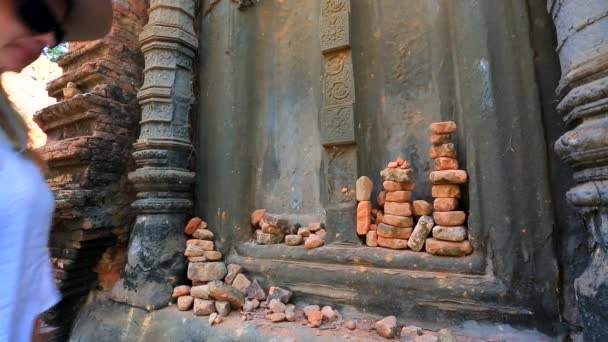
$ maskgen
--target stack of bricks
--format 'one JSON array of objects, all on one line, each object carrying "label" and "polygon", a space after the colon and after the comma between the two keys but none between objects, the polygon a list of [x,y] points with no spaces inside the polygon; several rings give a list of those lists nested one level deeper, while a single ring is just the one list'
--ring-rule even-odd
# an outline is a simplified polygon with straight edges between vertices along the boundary
[{"label": "stack of bricks", "polygon": [[187,240],[185,254],[189,262],[187,276],[192,282],[192,286],[188,285],[182,285],[175,288],[172,295],[177,301],[177,308],[182,311],[192,310],[194,315],[201,316],[210,316],[209,324],[219,323],[230,313],[231,309],[241,309],[245,302],[245,295],[252,284],[241,272],[242,268],[238,265],[232,264],[228,266],[222,261],[223,257],[221,252],[215,250],[214,239],[214,233],[208,229],[207,223],[196,217],[189,221],[185,229],[185,233],[193,238]]},{"label": "stack of bricks", "polygon": [[434,209],[433,218],[435,225],[432,231],[433,238],[426,239],[425,249],[428,253],[443,256],[464,256],[472,253],[472,246],[467,239],[466,212],[458,210],[458,201],[461,196],[460,185],[467,182],[468,176],[466,170],[459,170],[455,147],[450,141],[450,135],[455,132],[457,127],[455,123],[451,121],[430,124],[430,128],[432,132],[431,141],[430,156],[434,161],[434,171],[430,173],[430,180],[432,184],[432,195],[434,199]]},{"label": "stack of bricks", "polygon": [[[38,150],[49,166],[47,181],[55,195],[56,207],[50,239],[51,260],[55,269],[56,282],[62,293],[62,301],[43,316],[44,323],[50,327],[49,340],[67,340],[75,316],[90,290],[100,286],[108,290],[117,279],[126,255],[130,230],[133,220],[133,211],[130,206],[135,197],[127,178],[132,145],[135,140],[140,113],[136,96],[143,79],[143,56],[141,52],[138,37],[147,19],[147,7],[136,1],[114,1],[114,20],[111,33],[103,39],[89,42],[70,43],[69,51],[56,62],[63,70],[62,76],[47,85],[49,96],[56,98],[58,102],[36,113],[34,119],[47,135],[47,144]],[[112,250],[104,254],[111,245]]]},{"label": "stack of bricks", "polygon": [[373,182],[368,176],[361,176],[356,183],[356,198],[358,202],[357,209],[357,224],[356,231],[359,236],[366,236],[367,246],[376,246],[377,236],[376,237],[375,225],[372,226],[372,212],[371,193],[373,189]]},{"label": "stack of bricks", "polygon": [[408,245],[408,241],[413,230],[414,221],[411,203],[412,195],[414,173],[408,162],[399,157],[396,161],[389,163],[387,168],[380,172],[384,180],[383,187],[386,192],[382,220],[377,227],[377,244],[382,247],[394,249],[407,249]]},{"label": "stack of bricks", "polygon": [[288,222],[286,219],[282,219],[275,215],[267,213],[265,209],[261,209],[255,211],[252,215],[252,225],[256,228],[255,235],[257,243],[263,245],[278,244],[284,241],[285,236],[284,232],[288,229]]}]

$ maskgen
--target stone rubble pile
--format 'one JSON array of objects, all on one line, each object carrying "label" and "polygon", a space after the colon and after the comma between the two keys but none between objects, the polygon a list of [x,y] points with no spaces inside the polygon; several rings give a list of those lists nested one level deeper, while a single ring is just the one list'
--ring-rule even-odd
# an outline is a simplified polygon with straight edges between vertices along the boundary
[{"label": "stone rubble pile", "polygon": [[429,126],[432,132],[430,155],[434,162],[434,167],[429,176],[432,187],[433,204],[423,200],[412,200],[412,192],[414,188],[414,171],[406,160],[400,157],[388,163],[387,167],[379,173],[383,179],[382,189],[377,196],[377,208],[373,208],[371,198],[373,183],[371,179],[365,176],[360,177],[356,182],[357,212],[357,234],[365,237],[365,244],[370,247],[381,247],[393,249],[410,249],[417,252],[426,252],[434,255],[459,257],[471,254],[473,249],[467,238],[468,234],[465,224],[466,213],[458,209],[458,201],[461,196],[460,186],[468,181],[467,171],[458,169],[455,146],[450,141],[450,135],[456,131],[456,124],[450,121],[433,123]]},{"label": "stone rubble pile", "polygon": [[377,334],[387,339],[401,338],[399,340],[419,342],[457,342],[456,338],[449,329],[442,329],[437,333],[426,331],[419,327],[411,325],[407,326],[403,326],[399,331],[399,325],[395,316],[388,316],[374,323],[374,328]]},{"label": "stone rubble pile", "polygon": [[305,248],[312,249],[320,247],[325,244],[327,233],[324,224],[319,222],[310,223],[306,228],[297,223],[290,224],[287,219],[283,219],[276,215],[268,213],[265,209],[257,209],[251,215],[251,224],[256,229],[255,234],[255,239],[258,244],[265,245],[284,243],[289,246],[298,246],[304,244]]},{"label": "stone rubble pile", "polygon": [[425,248],[428,253],[443,256],[464,256],[472,253],[473,247],[467,239],[468,233],[465,225],[466,219],[466,212],[458,210],[458,202],[461,197],[461,185],[466,183],[468,179],[467,171],[459,169],[458,162],[456,158],[456,150],[454,144],[450,142],[450,135],[456,131],[457,125],[451,121],[434,123],[430,125],[432,146],[429,153],[434,162],[434,168],[429,177],[432,187],[432,196],[434,200],[434,208],[433,219],[436,225],[432,230],[432,238],[427,239]]}]

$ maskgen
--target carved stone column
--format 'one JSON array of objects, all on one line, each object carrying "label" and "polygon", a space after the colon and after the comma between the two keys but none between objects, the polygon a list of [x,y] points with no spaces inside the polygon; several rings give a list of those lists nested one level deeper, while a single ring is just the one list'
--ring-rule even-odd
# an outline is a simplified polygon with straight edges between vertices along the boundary
[{"label": "carved stone column", "polygon": [[561,137],[556,143],[555,149],[562,159],[573,167],[576,186],[567,193],[568,201],[576,207],[583,216],[594,243],[594,250],[590,263],[585,271],[575,282],[577,303],[584,327],[585,341],[600,341],[608,335],[608,244],[608,42],[606,38],[608,30],[608,3],[604,0],[593,0],[587,1],[575,0],[573,1],[548,1],[548,9],[555,23],[558,39],[558,51],[562,70],[562,77],[557,91],[560,98],[558,110],[572,129]]},{"label": "carved stone column", "polygon": [[194,152],[189,137],[189,116],[192,99],[192,63],[199,44],[193,26],[195,7],[195,0],[150,0],[149,21],[139,38],[145,58],[144,84],[138,94],[142,111],[140,136],[134,146],[134,156],[138,169],[128,175],[137,192],[137,199],[132,206],[138,213],[129,244],[128,261],[122,278],[113,289],[112,299],[150,310],[161,308],[169,303],[173,287],[184,279],[186,263],[183,254],[185,243],[183,229],[192,207],[192,188],[195,174],[188,170]]},{"label": "carved stone column", "polygon": [[321,192],[326,214],[326,221],[328,229],[328,242],[355,244],[360,243],[355,231],[356,223],[355,218],[356,214],[355,181],[357,177],[357,154],[354,124],[355,87],[350,42],[350,0],[322,0],[321,7],[321,24],[320,37],[321,49],[324,56],[323,93],[323,101],[320,113],[320,128],[322,143],[325,148],[323,173],[324,179]]}]

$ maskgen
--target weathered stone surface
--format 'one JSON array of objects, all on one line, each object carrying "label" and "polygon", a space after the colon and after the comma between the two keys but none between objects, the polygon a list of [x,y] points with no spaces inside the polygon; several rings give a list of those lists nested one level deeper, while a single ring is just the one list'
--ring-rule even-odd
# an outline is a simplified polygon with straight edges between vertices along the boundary
[{"label": "weathered stone surface", "polygon": [[[405,191],[401,190],[399,191],[395,191],[387,192],[386,195],[386,203],[391,202],[401,202],[399,203],[407,202],[411,201],[412,196],[412,192],[410,191]],[[386,213],[386,208],[385,211]]]},{"label": "weathered stone surface", "polygon": [[324,245],[324,241],[321,238],[314,234],[312,234],[305,240],[304,245],[307,249],[312,249],[320,247]]},{"label": "weathered stone surface", "polygon": [[437,146],[450,142],[450,134],[432,134],[430,138],[430,141],[433,146]]},{"label": "weathered stone surface", "polygon": [[274,313],[284,313],[286,309],[286,305],[279,300],[277,299],[271,299],[269,303],[269,309]]},{"label": "weathered stone surface", "polygon": [[386,238],[407,239],[409,238],[413,230],[414,229],[410,227],[406,228],[397,227],[383,223],[378,226],[377,232],[378,237]]},{"label": "weathered stone surface", "polygon": [[207,284],[203,285],[193,286],[191,289],[191,295],[196,298],[203,299],[210,299],[209,296],[209,286]]},{"label": "weathered stone surface", "polygon": [[402,328],[401,333],[401,337],[408,336],[414,337],[415,336],[421,336],[423,333],[422,328],[421,328],[417,326],[409,325],[411,326],[406,326]]},{"label": "weathered stone surface", "polygon": [[217,261],[222,260],[223,256],[221,252],[217,251],[205,251],[204,256],[205,257],[207,261]]},{"label": "weathered stone surface", "polygon": [[192,246],[197,246],[207,251],[213,251],[214,249],[214,242],[212,241],[194,239],[190,239],[186,241],[187,247]]},{"label": "weathered stone surface", "polygon": [[430,124],[430,130],[435,134],[448,134],[452,133],[456,131],[457,127],[456,123],[452,121],[445,121],[443,122],[438,122]]},{"label": "weathered stone surface", "polygon": [[227,267],[227,274],[224,281],[228,284],[231,285],[233,282],[236,276],[242,272],[242,266],[241,266],[237,264],[229,264]]},{"label": "weathered stone surface", "polygon": [[365,176],[361,176],[356,182],[356,197],[357,201],[370,201],[371,195],[371,193],[373,189],[373,183],[372,181],[369,177]]},{"label": "weathered stone surface", "polygon": [[470,241],[466,240],[462,242],[454,242],[438,240],[433,238],[426,239],[425,250],[429,253],[434,255],[443,256],[456,256],[454,257],[470,255],[473,251],[473,248]]},{"label": "weathered stone surface", "polygon": [[319,222],[313,222],[315,223],[310,223],[308,226],[309,231],[315,233],[320,230],[323,229],[325,229],[325,225],[323,223]]},{"label": "weathered stone surface", "polygon": [[251,302],[253,306],[254,309],[256,309],[260,307],[261,305],[260,301],[257,299],[252,299]]},{"label": "weathered stone surface", "polygon": [[191,219],[190,220],[187,224],[184,230],[185,234],[190,235],[192,235],[199,227],[202,221],[200,218],[196,217],[195,217]]},{"label": "weathered stone surface", "polygon": [[431,215],[433,211],[433,207],[429,202],[422,200],[417,200],[412,203],[412,211],[414,216],[426,216]]},{"label": "weathered stone surface", "polygon": [[434,211],[443,212],[452,211],[458,208],[458,199],[454,198],[436,198],[433,205],[434,207]]},{"label": "weathered stone surface", "polygon": [[321,311],[323,315],[323,319],[330,322],[336,320],[337,318],[335,311],[329,306],[324,306]]},{"label": "weathered stone surface", "polygon": [[370,247],[376,247],[378,246],[377,241],[377,233],[376,231],[372,231],[370,230],[366,235],[366,245]]},{"label": "weathered stone surface", "polygon": [[296,321],[297,319],[296,313],[296,309],[295,305],[291,304],[287,304],[289,305],[286,305],[285,314],[287,321],[292,322]]},{"label": "weathered stone surface", "polygon": [[378,226],[382,224],[403,228],[409,228],[413,227],[413,221],[412,217],[408,216],[401,216],[393,215],[385,214],[387,215],[383,215],[383,223],[380,224],[376,226]]},{"label": "weathered stone surface", "polygon": [[384,337],[388,339],[392,339],[396,336],[397,328],[397,320],[395,316],[389,316],[375,323],[375,329],[379,335]]},{"label": "weathered stone surface", "polygon": [[253,303],[250,301],[246,301],[241,310],[241,311],[246,312],[252,312],[254,309]]},{"label": "weathered stone surface", "polygon": [[269,293],[268,297],[269,301],[276,299],[283,303],[287,304],[290,301],[293,294],[291,291],[278,287],[274,286],[270,286]]},{"label": "weathered stone surface", "polygon": [[382,247],[393,249],[406,249],[408,248],[407,244],[408,240],[400,239],[389,238],[385,238],[380,236],[378,236],[377,241],[378,245]]},{"label": "weathered stone surface", "polygon": [[463,170],[444,170],[440,171],[434,171],[430,173],[429,179],[432,184],[463,184],[467,182],[468,178],[467,172]]},{"label": "weathered stone surface", "polygon": [[183,296],[187,296],[191,293],[190,292],[191,287],[187,285],[182,285],[174,288],[172,295],[173,298],[177,298]]},{"label": "weathered stone surface", "polygon": [[218,316],[219,316],[217,312],[213,312],[215,313],[211,313],[209,317],[208,322],[209,325],[213,325]]},{"label": "weathered stone surface", "polygon": [[193,314],[197,316],[202,316],[209,315],[214,312],[215,312],[215,309],[214,300],[209,300],[196,298],[194,299]]},{"label": "weathered stone surface", "polygon": [[191,309],[193,305],[194,301],[194,297],[187,295],[183,296],[181,296],[177,298],[177,306],[178,310],[183,311],[187,311]]},{"label": "weathered stone surface", "polygon": [[215,302],[215,306],[217,313],[221,316],[226,317],[229,315],[231,310],[231,306],[229,302],[228,301],[224,301],[218,300]]},{"label": "weathered stone surface", "polygon": [[209,296],[217,300],[228,301],[234,309],[238,309],[242,307],[245,301],[244,295],[237,289],[221,281],[216,280],[209,283]]},{"label": "weathered stone surface", "polygon": [[356,329],[356,324],[353,320],[350,320],[346,321],[345,325],[347,329],[352,330]]},{"label": "weathered stone surface", "polygon": [[248,289],[247,290],[247,298],[252,299],[254,299],[260,301],[266,300],[267,296],[266,293],[260,285],[256,279],[254,279],[252,283]]},{"label": "weathered stone surface", "polygon": [[414,342],[439,342],[439,338],[437,336],[430,334],[423,334],[423,335],[415,337]]},{"label": "weathered stone surface", "polygon": [[185,251],[184,250],[184,255],[188,257],[203,257],[206,250],[203,248],[199,246],[195,245],[187,245]]},{"label": "weathered stone surface", "polygon": [[457,170],[459,167],[458,162],[457,160],[453,158],[440,157],[435,159],[434,160],[434,171],[451,170]]},{"label": "weathered stone surface", "polygon": [[189,280],[190,279],[193,281],[202,281],[202,282],[214,280],[221,280],[226,276],[227,272],[226,265],[222,262],[206,262],[204,263],[189,263],[187,275]]},{"label": "weathered stone surface", "polygon": [[392,161],[388,163],[387,166],[389,168],[397,168],[399,166],[397,162],[396,161]]},{"label": "weathered stone surface", "polygon": [[433,219],[437,225],[446,226],[459,226],[463,224],[466,220],[466,213],[462,211],[449,211],[447,212],[437,212],[433,213]]},{"label": "weathered stone surface", "polygon": [[370,201],[360,201],[357,206],[357,235],[365,235],[369,229],[371,218],[371,212],[372,206]]},{"label": "weathered stone surface", "polygon": [[384,206],[386,199],[386,191],[380,191],[377,197],[377,203],[380,207]]},{"label": "weathered stone surface", "polygon": [[322,312],[318,310],[313,310],[312,312],[311,310],[307,316],[307,318],[312,328],[313,327],[318,327],[320,326],[322,322],[323,316]]},{"label": "weathered stone surface", "polygon": [[297,234],[306,237],[310,236],[311,233],[308,227],[302,227],[300,229],[299,227]]},{"label": "weathered stone surface", "polygon": [[467,228],[463,226],[442,226],[438,225],[433,228],[432,233],[434,239],[440,240],[457,242],[464,241],[467,237]]},{"label": "weathered stone surface", "polygon": [[202,252],[203,254],[203,255],[200,256],[188,257],[188,261],[192,263],[201,262],[206,262],[207,260],[204,256],[204,251],[200,249],[196,251],[198,252]]},{"label": "weathered stone surface", "polygon": [[278,235],[282,234],[283,230],[283,229],[273,225],[271,225],[262,220],[260,223],[260,227],[262,230],[262,232],[269,234]]},{"label": "weathered stone surface", "polygon": [[425,241],[432,229],[434,224],[433,218],[429,216],[421,216],[416,225],[413,232],[408,240],[408,247],[415,251],[420,251],[424,246]]},{"label": "weathered stone surface", "polygon": [[456,152],[455,147],[453,143],[448,143],[443,145],[435,146],[431,146],[429,151],[429,155],[431,159],[436,159],[440,157],[452,158],[456,158]]},{"label": "weathered stone surface", "polygon": [[319,311],[320,313],[321,307],[317,305],[308,305],[303,308],[303,311],[306,317],[308,317],[309,316],[311,312],[315,311]]},{"label": "weathered stone surface", "polygon": [[278,244],[282,242],[284,237],[282,233],[277,235],[265,233],[261,230],[257,230],[256,233],[256,239],[257,243],[263,245]]},{"label": "weathered stone surface", "polygon": [[301,235],[287,235],[285,238],[285,244],[286,244],[290,246],[297,246],[302,244],[303,240],[303,236]]},{"label": "weathered stone surface", "polygon": [[[326,240],[327,236],[327,231],[324,229],[322,229],[318,231],[314,234],[316,235],[324,241]],[[370,231],[371,229],[371,223],[370,225]]]},{"label": "weathered stone surface", "polygon": [[263,217],[266,213],[267,212],[266,209],[256,209],[251,215],[251,224],[254,226],[258,226]]},{"label": "weathered stone surface", "polygon": [[244,274],[240,273],[235,278],[231,285],[235,288],[242,292],[244,294],[246,294],[248,289],[251,285],[251,282]]},{"label": "weathered stone surface", "polygon": [[431,189],[432,189],[432,197],[437,198],[460,198],[461,196],[460,186],[456,185],[433,185]]},{"label": "weathered stone surface", "polygon": [[275,323],[281,322],[286,320],[286,316],[285,313],[274,313],[270,315],[270,320]]},{"label": "weathered stone surface", "polygon": [[381,175],[385,181],[406,182],[414,182],[414,173],[413,169],[407,169],[387,168],[381,171]]},{"label": "weathered stone surface", "polygon": [[288,225],[288,221],[285,219],[283,219],[275,215],[269,213],[265,213],[262,218],[262,222],[263,221],[270,225],[275,226],[281,229]]},{"label": "weathered stone surface", "polygon": [[388,215],[407,216],[412,216],[412,205],[408,203],[389,202],[387,201],[384,205],[384,216]]},{"label": "weathered stone surface", "polygon": [[200,229],[195,230],[193,234],[192,235],[195,239],[208,240],[212,241],[214,239],[214,235],[213,232],[208,229],[202,229],[198,228]]}]

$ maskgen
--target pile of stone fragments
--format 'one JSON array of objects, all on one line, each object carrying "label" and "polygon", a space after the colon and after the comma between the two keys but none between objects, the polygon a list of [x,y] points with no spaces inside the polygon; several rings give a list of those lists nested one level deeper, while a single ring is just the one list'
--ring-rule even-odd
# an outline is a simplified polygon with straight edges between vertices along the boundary
[{"label": "pile of stone fragments", "polygon": [[412,201],[412,192],[414,188],[414,171],[406,160],[400,157],[389,163],[380,174],[383,179],[383,190],[379,192],[377,199],[378,208],[372,208],[371,195],[373,188],[373,181],[365,176],[359,178],[356,183],[357,209],[357,234],[364,236],[367,246],[395,249],[410,249],[417,252],[424,251],[433,255],[446,256],[464,256],[472,253],[472,246],[467,239],[466,212],[457,210],[458,200],[461,196],[460,186],[468,180],[466,171],[458,169],[455,146],[450,142],[450,135],[456,131],[456,123],[450,121],[430,124],[432,133],[431,140],[432,146],[429,153],[434,162],[434,169],[429,176],[432,188],[433,205],[423,200]]},{"label": "pile of stone fragments", "polygon": [[324,224],[319,222],[310,223],[306,228],[297,223],[290,224],[287,220],[273,214],[268,213],[265,209],[257,209],[251,215],[251,224],[256,229],[255,234],[257,244],[266,245],[284,243],[289,246],[297,246],[303,244],[308,249],[318,248],[324,245],[327,235]]}]

